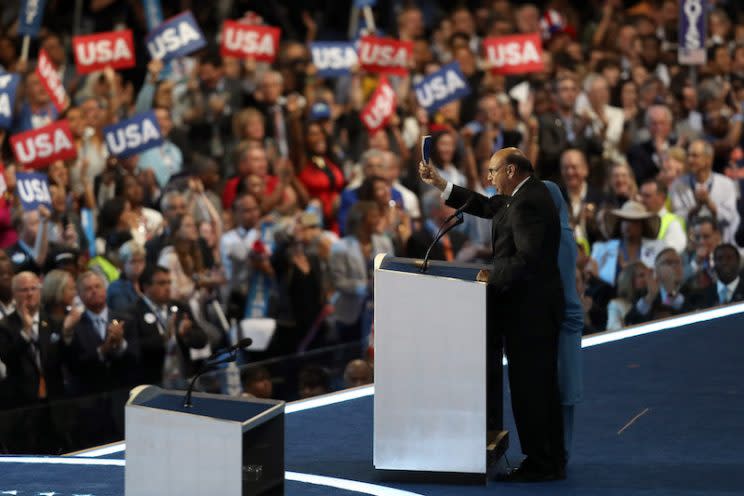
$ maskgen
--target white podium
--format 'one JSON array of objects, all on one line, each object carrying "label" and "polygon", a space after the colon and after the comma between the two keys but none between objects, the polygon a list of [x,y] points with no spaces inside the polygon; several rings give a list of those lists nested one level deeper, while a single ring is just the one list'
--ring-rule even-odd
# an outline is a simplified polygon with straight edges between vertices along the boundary
[{"label": "white podium", "polygon": [[194,495],[213,496],[279,495],[284,493],[284,401],[235,398],[221,395],[193,393],[193,407],[183,408],[184,391],[169,391],[153,386],[140,386],[133,390],[126,407],[126,449],[125,494],[129,496],[149,495],[168,496]]},{"label": "white podium", "polygon": [[[501,398],[501,343],[488,343],[486,284],[475,281],[478,270],[488,267],[472,264],[456,264],[432,261],[426,273],[420,271],[420,261],[380,255],[375,263],[375,335],[374,465],[377,470],[417,472],[424,476],[428,474],[468,474],[485,477],[488,468],[487,431],[502,431]],[[489,368],[489,355],[498,355],[497,364]]]}]

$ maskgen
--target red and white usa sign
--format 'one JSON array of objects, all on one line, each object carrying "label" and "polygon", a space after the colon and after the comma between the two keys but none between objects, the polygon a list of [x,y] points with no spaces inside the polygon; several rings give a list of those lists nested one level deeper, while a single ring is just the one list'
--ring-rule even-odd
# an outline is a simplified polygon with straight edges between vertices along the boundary
[{"label": "red and white usa sign", "polygon": [[36,73],[51,99],[57,110],[61,113],[69,104],[69,100],[58,72],[45,50],[41,49],[39,52]]},{"label": "red and white usa sign", "polygon": [[136,64],[132,33],[130,29],[73,37],[73,52],[78,73],[85,74],[109,67],[116,69],[132,68]]},{"label": "red and white usa sign", "polygon": [[396,110],[397,104],[397,97],[394,90],[385,77],[380,80],[379,85],[361,112],[360,117],[364,125],[370,134],[374,133],[387,124]]},{"label": "red and white usa sign", "polygon": [[242,58],[251,58],[257,61],[273,62],[277,55],[281,30],[276,27],[252,25],[241,23],[236,21],[226,20],[223,25],[221,41],[221,55]]},{"label": "red and white usa sign", "polygon": [[487,38],[483,41],[486,61],[491,71],[496,74],[521,74],[535,72],[541,72],[544,68],[542,56],[542,43],[539,33]]}]

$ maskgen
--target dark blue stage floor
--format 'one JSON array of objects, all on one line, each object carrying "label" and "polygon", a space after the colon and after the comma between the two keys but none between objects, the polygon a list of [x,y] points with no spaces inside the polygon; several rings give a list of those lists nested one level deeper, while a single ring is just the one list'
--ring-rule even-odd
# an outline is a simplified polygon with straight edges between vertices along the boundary
[{"label": "dark blue stage floor", "polygon": [[[744,334],[744,312],[711,320],[585,348],[585,401],[577,408],[574,452],[566,481],[535,485],[506,485],[492,482],[488,487],[408,484],[389,484],[376,478],[372,465],[372,395],[296,412],[303,404],[288,405],[287,428],[287,495],[337,495],[370,494],[396,496],[412,495],[567,495],[637,496],[660,495],[691,496],[744,495]],[[113,447],[113,452],[98,458],[0,458],[0,494],[72,496],[122,496],[124,471],[121,448]],[[514,433],[508,457],[514,463],[520,459],[517,439]],[[515,432],[507,415],[508,428]],[[591,338],[588,345],[602,338]]]}]

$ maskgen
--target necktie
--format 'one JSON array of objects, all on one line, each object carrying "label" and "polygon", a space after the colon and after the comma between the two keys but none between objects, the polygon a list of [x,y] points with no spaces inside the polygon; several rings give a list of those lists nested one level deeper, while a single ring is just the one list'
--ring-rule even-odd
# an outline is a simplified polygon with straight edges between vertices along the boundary
[{"label": "necktie", "polygon": [[720,303],[724,304],[729,302],[729,291],[728,287],[724,286],[719,289],[719,293]]},{"label": "necktie", "polygon": [[106,320],[101,317],[97,317],[97,326],[99,334],[101,337],[101,339],[105,341],[106,337]]}]

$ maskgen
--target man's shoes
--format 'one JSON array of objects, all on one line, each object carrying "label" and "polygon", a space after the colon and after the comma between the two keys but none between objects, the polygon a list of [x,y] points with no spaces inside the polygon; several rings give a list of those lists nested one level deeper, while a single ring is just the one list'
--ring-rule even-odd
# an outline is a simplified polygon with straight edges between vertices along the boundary
[{"label": "man's shoes", "polygon": [[520,467],[504,474],[497,475],[497,481],[503,482],[524,483],[553,481],[566,479],[566,474],[563,468],[550,471],[538,470],[523,463]]}]

